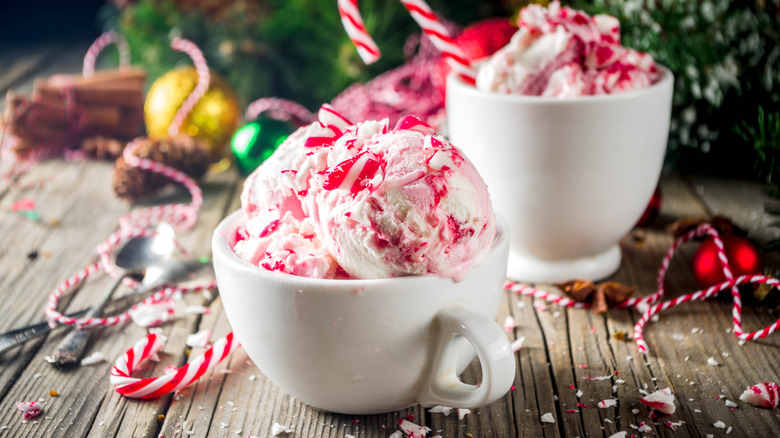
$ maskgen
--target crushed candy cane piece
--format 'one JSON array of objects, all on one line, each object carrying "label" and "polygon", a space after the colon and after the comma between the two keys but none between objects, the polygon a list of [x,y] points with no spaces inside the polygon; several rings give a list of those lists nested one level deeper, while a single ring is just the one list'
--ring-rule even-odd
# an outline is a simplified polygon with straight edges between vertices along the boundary
[{"label": "crushed candy cane piece", "polygon": [[210,330],[205,329],[193,334],[188,335],[185,342],[189,346],[195,348],[203,348],[207,346],[209,342],[210,336]]},{"label": "crushed candy cane piece", "polygon": [[627,432],[625,431],[620,431],[613,434],[608,437],[609,438],[625,438],[627,434]]},{"label": "crushed candy cane piece", "polygon": [[735,408],[739,406],[735,403],[727,399],[725,402],[725,406],[732,408]]},{"label": "crushed candy cane piece", "polygon": [[707,361],[708,365],[715,366],[719,366],[720,364],[719,362],[714,359],[714,357],[710,357]]},{"label": "crushed candy cane piece", "polygon": [[441,413],[447,416],[449,415],[452,409],[451,407],[443,406],[438,405],[440,406],[435,406],[429,409],[428,412],[431,413]]},{"label": "crushed candy cane piece", "polygon": [[643,433],[649,432],[653,429],[649,426],[650,425],[644,424],[640,427],[639,426],[638,432]]},{"label": "crushed candy cane piece", "polygon": [[509,315],[505,318],[503,328],[507,331],[513,331],[516,326],[516,322],[514,318],[510,315]]},{"label": "crushed candy cane piece", "polygon": [[155,326],[162,324],[172,319],[175,314],[174,308],[172,300],[166,300],[154,303],[139,305],[129,310],[129,313],[131,318],[136,325],[143,328]]},{"label": "crushed candy cane piece", "polygon": [[764,383],[759,383],[746,389],[739,398],[742,401],[758,407],[773,408],[777,407],[780,399],[780,388],[775,382],[762,382]]},{"label": "crushed candy cane piece", "polygon": [[387,437],[389,438],[403,438],[403,433],[400,431],[396,431],[394,432]]},{"label": "crushed candy cane piece", "polygon": [[541,417],[541,421],[544,423],[555,423],[554,417],[553,417],[552,413],[548,413],[550,412],[543,414]]},{"label": "crushed candy cane piece", "polygon": [[470,409],[460,408],[458,410],[458,414],[459,420],[463,420],[467,415],[470,415],[471,411]]},{"label": "crushed candy cane piece", "polygon": [[210,313],[210,309],[204,306],[195,305],[191,305],[186,307],[185,312],[187,314],[208,314]]},{"label": "crushed candy cane piece", "polygon": [[725,423],[719,420],[714,423],[713,424],[714,427],[722,429],[725,429],[726,427]]},{"label": "crushed candy cane piece", "polygon": [[618,402],[617,399],[613,398],[611,399],[606,399],[599,402],[598,402],[597,406],[600,408],[607,408],[611,407],[616,406]]},{"label": "crushed candy cane piece", "polygon": [[512,342],[511,347],[513,352],[515,352],[519,351],[522,347],[526,339],[525,337],[521,337]]},{"label": "crushed candy cane piece", "polygon": [[431,429],[425,426],[421,426],[404,419],[400,419],[398,424],[401,430],[408,435],[409,438],[424,438]]},{"label": "crushed candy cane piece", "polygon": [[586,377],[583,378],[584,380],[595,381],[609,380],[613,376],[609,375],[604,376]]},{"label": "crushed candy cane piece", "polygon": [[24,419],[30,419],[35,417],[40,414],[42,409],[42,405],[36,401],[31,401],[27,402],[20,402],[16,403],[17,409],[24,413]]},{"label": "crushed candy cane piece", "polygon": [[673,430],[675,430],[683,424],[685,422],[681,421],[677,422],[668,421],[665,423],[666,427],[667,427]]},{"label": "crushed candy cane piece", "polygon": [[578,390],[575,395],[579,398],[580,397],[584,394],[582,390]]},{"label": "crushed candy cane piece", "polygon": [[674,397],[669,387],[666,387],[644,397],[640,401],[652,409],[667,415],[674,413],[676,409],[674,402]]},{"label": "crushed candy cane piece", "polygon": [[272,436],[277,436],[283,434],[288,434],[292,433],[292,429],[289,428],[285,426],[283,426],[276,422],[273,423],[271,430]]},{"label": "crushed candy cane piece", "polygon": [[80,363],[81,366],[87,366],[96,364],[101,362],[105,362],[106,360],[105,356],[99,351],[95,351],[88,356],[82,359]]}]

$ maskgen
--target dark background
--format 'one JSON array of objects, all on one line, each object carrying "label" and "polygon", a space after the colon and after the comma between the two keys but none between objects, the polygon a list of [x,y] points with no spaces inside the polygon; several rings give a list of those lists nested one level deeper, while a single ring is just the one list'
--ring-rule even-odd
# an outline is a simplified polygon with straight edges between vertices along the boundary
[{"label": "dark background", "polygon": [[97,37],[102,31],[98,14],[100,7],[105,4],[105,0],[0,0],[0,49],[12,45],[43,41],[66,40]]}]

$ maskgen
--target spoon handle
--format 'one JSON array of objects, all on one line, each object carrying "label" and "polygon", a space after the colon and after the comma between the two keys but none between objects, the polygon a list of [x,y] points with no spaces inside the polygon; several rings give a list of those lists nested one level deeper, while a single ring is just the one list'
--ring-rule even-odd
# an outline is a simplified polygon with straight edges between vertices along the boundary
[{"label": "spoon handle", "polygon": [[[77,328],[68,334],[55,349],[53,353],[44,359],[57,368],[64,368],[72,366],[78,363],[85,349],[92,332],[88,329]],[[93,318],[100,315],[103,309],[110,300],[115,290],[120,284],[123,277],[120,277],[106,291],[97,304],[90,309],[86,316],[88,318]]]},{"label": "spoon handle", "polygon": [[[43,335],[61,326],[56,324],[52,329],[48,321],[43,321],[0,334],[0,355],[13,348],[35,338]],[[111,308],[124,308],[135,302],[142,296],[149,293],[150,289],[138,287],[135,291],[110,302]],[[87,308],[65,315],[70,318],[79,318],[85,315],[92,308]]]},{"label": "spoon handle", "polygon": [[[0,334],[0,355],[14,347],[22,344],[30,340],[43,335],[60,326],[58,325],[52,328],[47,320],[39,323],[31,325]],[[67,317],[74,318],[78,318],[86,314],[89,309],[81,309],[83,310],[66,315]]]}]

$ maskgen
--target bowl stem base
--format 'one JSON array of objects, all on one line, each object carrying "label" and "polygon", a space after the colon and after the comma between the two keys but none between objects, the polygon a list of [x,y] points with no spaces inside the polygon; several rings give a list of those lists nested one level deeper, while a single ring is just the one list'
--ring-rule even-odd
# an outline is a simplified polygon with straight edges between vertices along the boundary
[{"label": "bowl stem base", "polygon": [[563,282],[577,278],[589,279],[594,281],[602,279],[612,274],[619,268],[621,259],[620,246],[616,245],[601,253],[574,259],[558,260],[547,260],[535,258],[525,254],[520,254],[510,249],[507,271],[507,277],[512,280],[525,283],[546,283]]}]

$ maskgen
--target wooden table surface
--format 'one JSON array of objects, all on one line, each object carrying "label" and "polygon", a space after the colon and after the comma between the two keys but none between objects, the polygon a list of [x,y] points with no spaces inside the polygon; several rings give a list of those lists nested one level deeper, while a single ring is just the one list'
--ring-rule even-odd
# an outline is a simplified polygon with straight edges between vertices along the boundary
[{"label": "wooden table surface", "polygon": [[[503,398],[460,419],[454,413],[447,416],[417,406],[383,415],[357,416],[318,412],[280,391],[239,350],[215,370],[176,395],[147,401],[128,400],[114,392],[107,381],[111,363],[146,332],[132,323],[98,330],[89,350],[102,352],[109,361],[64,372],[53,369],[44,359],[65,334],[61,330],[0,356],[0,437],[189,437],[269,437],[274,422],[292,428],[294,437],[387,437],[397,430],[398,419],[410,418],[444,437],[605,436],[626,430],[628,436],[780,436],[780,411],[756,408],[737,400],[746,387],[759,382],[780,380],[780,335],[740,346],[731,331],[731,302],[727,299],[688,304],[669,311],[647,327],[648,355],[639,354],[633,342],[613,338],[615,332],[631,333],[638,313],[615,309],[604,315],[552,305],[541,307],[531,299],[507,292],[497,319],[501,324],[508,314],[517,320],[517,328],[507,334],[511,340],[524,336],[524,346],[518,351],[515,387]],[[142,205],[130,205],[114,197],[110,186],[112,163],[97,161],[69,162],[57,159],[41,162],[12,186],[0,181],[0,332],[42,320],[46,299],[60,282],[96,259],[95,247],[116,229],[119,216]],[[622,240],[623,262],[612,279],[638,288],[640,296],[654,293],[657,268],[673,240],[663,227],[681,217],[726,214],[761,243],[780,237],[778,229],[767,226],[776,219],[764,213],[764,185],[672,173],[661,178],[663,201],[660,217],[648,228],[635,230]],[[88,42],[66,43],[0,51],[0,94],[11,88],[29,94],[33,77],[79,71]],[[201,184],[206,198],[196,227],[180,237],[182,244],[195,255],[208,255],[212,230],[221,218],[238,207],[241,179],[233,170],[208,176]],[[203,329],[211,329],[214,339],[231,331],[219,299],[215,299],[207,315],[186,315],[162,327],[169,340],[159,361],[138,375],[159,375],[166,366],[180,366],[203,350],[185,348],[185,336]],[[673,261],[667,282],[671,297],[697,289],[689,267],[696,244],[685,245]],[[671,387],[677,409],[671,416],[652,419],[640,399],[646,391]],[[111,280],[99,274],[63,301],[63,308],[73,310],[89,305]],[[746,328],[767,326],[778,317],[778,308],[764,304],[745,307]],[[11,203],[24,198],[34,199],[41,219],[36,221],[8,211]],[[15,402],[39,400],[45,406],[41,415],[25,424]],[[767,272],[777,275],[779,264],[776,252],[765,257]],[[479,367],[475,362],[463,375],[464,381],[477,381]],[[617,397],[617,407],[596,408],[597,401]],[[184,298],[189,304],[204,304],[204,296],[192,293]],[[551,412],[555,423],[543,423],[539,417]],[[165,200],[188,201],[181,193]],[[610,375],[608,380],[590,380],[586,377]],[[639,433],[641,425],[649,425],[650,432]],[[675,431],[666,422],[680,423]],[[721,365],[707,365],[711,357]]]}]

